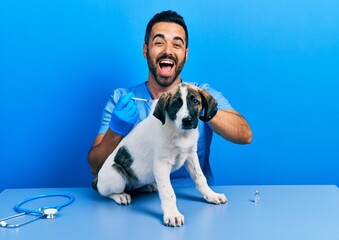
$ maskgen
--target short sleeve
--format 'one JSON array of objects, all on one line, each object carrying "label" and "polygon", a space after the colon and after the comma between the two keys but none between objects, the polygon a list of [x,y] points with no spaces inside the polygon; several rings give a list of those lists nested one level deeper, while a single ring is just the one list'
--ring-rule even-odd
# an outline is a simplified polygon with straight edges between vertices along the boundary
[{"label": "short sleeve", "polygon": [[[121,96],[127,93],[132,92],[134,96],[141,98],[143,98],[150,99],[150,95],[145,84],[146,83],[143,83],[136,86],[129,88],[119,88],[115,90],[114,90],[113,94],[109,97],[108,101],[102,113],[102,116],[99,130],[98,134],[105,134],[108,130],[111,117],[113,110]],[[144,119],[148,116],[151,108],[151,103],[139,101],[137,101],[136,104],[140,113],[137,123],[141,122]]]},{"label": "short sleeve", "polygon": [[107,131],[109,127],[109,123],[111,119],[111,115],[116,104],[118,100],[122,94],[122,89],[116,89],[113,93],[109,98],[107,104],[106,104],[104,109],[102,115],[100,126],[98,134],[105,134]]},{"label": "short sleeve", "polygon": [[224,110],[229,109],[233,109],[231,105],[227,99],[225,98],[221,92],[217,91],[210,86],[210,85],[206,83],[201,84],[195,83],[191,83],[194,85],[209,92],[209,94],[215,98],[217,100],[218,104],[218,109]]}]

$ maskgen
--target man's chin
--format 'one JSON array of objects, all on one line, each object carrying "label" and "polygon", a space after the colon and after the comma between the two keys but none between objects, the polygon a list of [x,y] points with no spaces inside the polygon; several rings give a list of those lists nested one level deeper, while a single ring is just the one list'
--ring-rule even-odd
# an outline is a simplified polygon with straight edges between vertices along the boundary
[{"label": "man's chin", "polygon": [[158,84],[163,87],[167,87],[171,86],[174,83],[176,78],[175,78],[171,76],[169,77],[157,76],[155,79]]}]

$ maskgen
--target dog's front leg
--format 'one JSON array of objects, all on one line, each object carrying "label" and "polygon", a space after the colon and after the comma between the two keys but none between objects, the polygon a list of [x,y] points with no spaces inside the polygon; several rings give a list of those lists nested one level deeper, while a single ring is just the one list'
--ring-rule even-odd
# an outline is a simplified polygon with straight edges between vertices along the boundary
[{"label": "dog's front leg", "polygon": [[171,167],[170,165],[160,161],[154,164],[154,171],[155,179],[157,183],[159,195],[163,212],[164,213],[163,220],[165,225],[169,226],[178,227],[184,224],[184,217],[177,208],[176,201],[176,196],[170,181],[170,177]]},{"label": "dog's front leg", "polygon": [[227,202],[227,197],[223,194],[217,193],[215,192],[208,186],[206,178],[203,173],[200,166],[198,158],[199,157],[195,154],[194,153],[192,157],[187,159],[185,163],[185,166],[187,170],[190,174],[195,183],[196,187],[200,193],[204,196],[205,200],[211,203],[218,204],[222,204]]}]

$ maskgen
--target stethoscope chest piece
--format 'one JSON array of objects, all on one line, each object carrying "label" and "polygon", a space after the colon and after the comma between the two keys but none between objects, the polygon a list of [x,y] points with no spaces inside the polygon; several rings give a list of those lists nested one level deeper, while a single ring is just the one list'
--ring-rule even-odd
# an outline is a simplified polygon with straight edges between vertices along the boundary
[{"label": "stethoscope chest piece", "polygon": [[46,208],[48,209],[44,209],[43,212],[44,216],[48,219],[54,219],[56,214],[58,213],[58,210],[54,208]]}]

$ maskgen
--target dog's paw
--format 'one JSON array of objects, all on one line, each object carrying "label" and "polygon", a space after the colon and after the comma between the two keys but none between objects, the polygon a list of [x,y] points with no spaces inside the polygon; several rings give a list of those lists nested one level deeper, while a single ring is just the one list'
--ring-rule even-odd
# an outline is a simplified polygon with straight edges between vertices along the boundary
[{"label": "dog's paw", "polygon": [[223,204],[227,202],[228,201],[225,195],[223,194],[215,193],[204,197],[207,202],[217,204]]},{"label": "dog's paw", "polygon": [[165,214],[163,219],[166,226],[179,227],[183,225],[184,223],[184,216],[179,212],[178,212],[174,214]]},{"label": "dog's paw", "polygon": [[131,196],[129,194],[122,192],[124,193],[115,193],[110,195],[109,198],[110,198],[120,205],[127,205],[131,204]]}]

